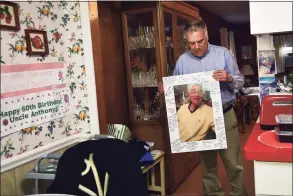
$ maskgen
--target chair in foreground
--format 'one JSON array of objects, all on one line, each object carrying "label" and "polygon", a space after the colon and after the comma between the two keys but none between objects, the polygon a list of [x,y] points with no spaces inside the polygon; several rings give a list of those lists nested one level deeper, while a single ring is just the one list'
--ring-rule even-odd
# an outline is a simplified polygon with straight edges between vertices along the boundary
[{"label": "chair in foreground", "polygon": [[48,189],[48,193],[79,195],[120,196],[147,196],[148,192],[146,184],[140,165],[137,160],[136,154],[129,144],[119,139],[102,139],[98,140],[91,140],[80,143],[66,150],[59,160],[58,166],[55,178],[52,184]]}]

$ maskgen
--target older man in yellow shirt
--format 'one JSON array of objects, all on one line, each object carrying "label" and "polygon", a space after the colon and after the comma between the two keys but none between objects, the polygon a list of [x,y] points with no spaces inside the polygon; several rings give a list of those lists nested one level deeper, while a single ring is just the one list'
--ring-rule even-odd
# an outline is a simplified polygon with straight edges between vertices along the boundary
[{"label": "older man in yellow shirt", "polygon": [[[215,135],[214,130],[214,125],[213,108],[203,103],[203,99],[204,93],[200,84],[196,84],[191,87],[189,94],[189,103],[181,106],[177,113],[179,132],[181,142],[186,142],[205,140],[207,135],[210,131],[214,133],[208,135]],[[209,138],[214,140],[215,138]]]}]

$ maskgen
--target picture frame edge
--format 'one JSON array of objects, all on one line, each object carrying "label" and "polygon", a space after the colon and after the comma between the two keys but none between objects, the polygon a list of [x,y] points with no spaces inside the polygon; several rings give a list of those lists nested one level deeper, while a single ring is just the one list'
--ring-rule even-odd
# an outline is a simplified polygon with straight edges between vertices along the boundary
[{"label": "picture frame edge", "polygon": [[0,23],[0,29],[6,31],[4,30],[8,31],[10,30],[13,31],[17,31],[21,30],[20,23],[19,13],[17,8],[18,4],[10,1],[0,1],[0,5],[5,5],[12,6],[14,11],[15,26],[1,25]]},{"label": "picture frame edge", "polygon": [[[36,30],[26,29],[24,30],[25,32],[25,39],[27,43],[27,54],[30,56],[38,55],[39,56],[45,56],[49,54],[49,46],[47,34],[47,31],[41,30]],[[30,35],[31,33],[42,34],[44,42],[45,51],[43,52],[34,52],[32,51],[32,47],[30,39]]]}]

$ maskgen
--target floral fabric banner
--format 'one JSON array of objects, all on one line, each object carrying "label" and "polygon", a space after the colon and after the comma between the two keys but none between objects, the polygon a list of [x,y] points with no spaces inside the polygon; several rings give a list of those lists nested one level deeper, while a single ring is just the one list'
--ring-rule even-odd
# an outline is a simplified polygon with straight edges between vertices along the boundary
[{"label": "floral fabric banner", "polygon": [[[66,1],[17,1],[21,30],[15,31],[0,30],[1,49],[0,50],[0,67],[10,64],[16,65],[21,64],[60,62],[65,62],[67,65],[64,72],[60,75],[70,90],[70,98],[69,102],[73,109],[71,114],[65,116],[57,119],[22,129],[1,138],[1,161],[17,156],[48,144],[73,135],[83,133],[90,133],[92,129],[96,129],[96,127],[91,128],[90,123],[91,117],[89,112],[90,108],[88,103],[89,99],[87,77],[87,66],[84,60],[84,50],[82,30],[84,25],[81,22],[81,13],[80,4],[85,4],[88,2]],[[48,40],[49,50],[49,54],[44,56],[35,55],[27,56],[27,45],[25,37],[25,29],[46,31]],[[30,77],[36,77],[35,75]]]},{"label": "floral fabric banner", "polygon": [[60,62],[55,63],[44,63],[32,64],[10,65],[5,65],[1,66],[1,110],[0,114],[1,120],[1,137],[11,134],[21,129],[29,127],[36,124],[40,124],[46,122],[65,116],[71,112],[69,101],[70,101],[69,94],[70,92],[63,81],[64,63]]}]

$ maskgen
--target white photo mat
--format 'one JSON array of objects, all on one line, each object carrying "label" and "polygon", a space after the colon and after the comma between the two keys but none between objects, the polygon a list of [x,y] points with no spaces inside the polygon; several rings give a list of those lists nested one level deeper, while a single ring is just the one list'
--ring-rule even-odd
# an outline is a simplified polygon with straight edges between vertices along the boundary
[{"label": "white photo mat", "polygon": [[[218,81],[214,80],[212,76],[214,71],[204,72],[198,73],[167,77],[163,77],[163,81],[168,122],[169,132],[170,137],[171,149],[172,153],[181,153],[186,152],[201,151],[219,149],[226,149],[227,145],[225,127],[224,118],[221,99],[220,86]],[[205,140],[190,142],[181,142],[180,139],[178,124],[176,106],[176,102],[174,94],[174,86],[180,85],[191,84],[201,84],[204,83],[208,83],[209,87],[212,104],[214,119],[216,139],[210,140]]]}]

